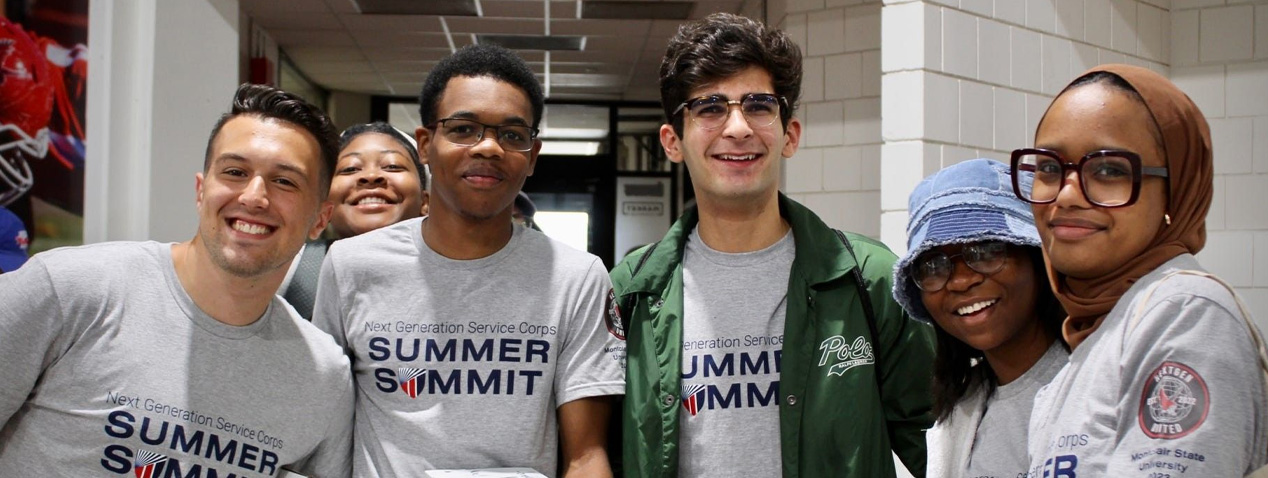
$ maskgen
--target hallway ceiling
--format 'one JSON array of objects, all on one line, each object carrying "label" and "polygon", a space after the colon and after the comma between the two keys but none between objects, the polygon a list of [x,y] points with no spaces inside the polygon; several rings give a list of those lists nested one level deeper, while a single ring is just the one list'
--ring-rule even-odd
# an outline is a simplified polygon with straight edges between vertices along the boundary
[{"label": "hallway ceiling", "polygon": [[[584,9],[588,15],[600,15],[589,0],[241,0],[241,9],[272,38],[305,75],[325,88],[377,95],[416,96],[428,71],[453,49],[474,43],[480,35],[545,35],[583,37],[581,51],[518,50],[542,80],[550,98],[582,100],[658,100],[657,71],[667,42],[682,20],[580,18]],[[763,0],[697,0],[693,1],[635,0],[609,5],[608,11],[626,12],[687,11],[690,19],[702,18],[712,12],[760,12]],[[462,9],[474,6],[481,16],[362,14],[360,8],[372,9],[391,3]],[[545,21],[548,2],[550,20]]]}]

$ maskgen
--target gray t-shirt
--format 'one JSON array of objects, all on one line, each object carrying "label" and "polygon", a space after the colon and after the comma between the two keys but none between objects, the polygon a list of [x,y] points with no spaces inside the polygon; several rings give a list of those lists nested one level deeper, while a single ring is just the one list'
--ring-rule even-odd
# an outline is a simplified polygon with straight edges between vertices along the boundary
[{"label": "gray t-shirt", "polygon": [[354,475],[368,477],[419,477],[428,469],[530,467],[554,477],[557,463],[557,406],[585,397],[624,394],[624,343],[605,324],[606,303],[612,286],[600,259],[526,228],[517,227],[507,246],[490,256],[474,260],[452,260],[435,253],[421,238],[421,217],[333,243],[321,272],[314,323],[332,334],[352,357],[354,377],[358,388]]},{"label": "gray t-shirt", "polygon": [[[1094,332],[1072,352],[1068,365],[1037,393],[1029,430],[1030,474],[1033,478],[1108,477],[1239,477],[1268,462],[1268,399],[1257,363],[1257,353],[1232,294],[1215,280],[1183,274],[1159,281],[1172,270],[1202,270],[1193,256],[1183,253],[1137,281],[1122,297]],[[1141,317],[1134,327],[1128,325],[1144,298],[1142,293],[1154,283],[1160,284],[1143,305]]]},{"label": "gray t-shirt", "polygon": [[679,476],[779,476],[781,472],[779,409],[779,377],[786,310],[787,286],[796,251],[791,230],[781,240],[762,250],[744,253],[724,253],[709,248],[694,229],[688,239],[683,260],[683,288],[684,292],[682,406],[680,410]]},{"label": "gray t-shirt", "polygon": [[1069,354],[1059,341],[1054,341],[1044,355],[1023,374],[1011,383],[997,387],[987,401],[972,444],[966,476],[970,478],[1013,478],[1025,475],[1028,465],[1026,440],[1028,423],[1036,391],[1051,380],[1066,363]]},{"label": "gray t-shirt", "polygon": [[238,327],[220,323],[201,311],[178,282],[171,258],[171,244],[149,243],[109,243],[55,250],[38,255],[18,271],[0,275],[0,384],[0,476],[26,476],[33,472],[49,476],[275,476],[282,467],[320,477],[341,477],[350,474],[353,392],[348,360],[329,336],[296,316],[292,308],[276,297],[262,317],[250,325]]}]

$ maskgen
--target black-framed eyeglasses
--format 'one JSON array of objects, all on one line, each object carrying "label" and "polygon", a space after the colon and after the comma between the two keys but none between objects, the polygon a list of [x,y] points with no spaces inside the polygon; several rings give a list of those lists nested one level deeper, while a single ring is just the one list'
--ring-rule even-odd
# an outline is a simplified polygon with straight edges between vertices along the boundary
[{"label": "black-framed eyeglasses", "polygon": [[[1047,204],[1055,201],[1070,171],[1078,172],[1079,186],[1084,197],[1094,205],[1108,208],[1129,206],[1138,199],[1143,176],[1169,177],[1167,168],[1142,166],[1140,155],[1129,151],[1113,150],[1101,150],[1088,153],[1075,163],[1064,160],[1057,152],[1043,149],[1019,149],[1012,152],[1012,179],[1014,191],[1018,198],[1033,204]],[[1033,173],[1034,180],[1028,191],[1020,180],[1023,173]]]},{"label": "black-framed eyeglasses", "polygon": [[529,126],[512,124],[490,125],[463,118],[445,118],[428,125],[428,129],[436,130],[441,137],[452,144],[469,147],[477,144],[482,141],[486,130],[492,129],[498,144],[504,149],[510,151],[524,152],[532,150],[538,133],[537,129]]},{"label": "black-framed eyeglasses", "polygon": [[693,122],[702,129],[713,130],[723,126],[730,114],[730,105],[739,105],[743,116],[751,127],[758,128],[768,127],[781,117],[782,108],[787,106],[786,97],[763,93],[751,93],[745,95],[740,99],[730,99],[720,95],[711,95],[690,99],[677,106],[671,116],[675,116],[685,109]]},{"label": "black-framed eyeglasses", "polygon": [[964,245],[958,253],[949,255],[939,250],[929,251],[919,256],[909,267],[909,272],[916,286],[924,292],[935,292],[943,289],[949,280],[954,269],[954,258],[962,257],[966,265],[974,271],[984,275],[994,274],[1002,269],[1007,259],[1009,244],[1001,241],[986,241]]}]

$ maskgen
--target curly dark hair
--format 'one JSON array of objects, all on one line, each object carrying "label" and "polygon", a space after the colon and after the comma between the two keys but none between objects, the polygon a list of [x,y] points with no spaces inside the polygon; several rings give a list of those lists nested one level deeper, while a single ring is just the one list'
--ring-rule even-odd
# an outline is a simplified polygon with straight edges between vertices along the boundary
[{"label": "curly dark hair", "polygon": [[421,163],[419,154],[415,145],[401,132],[386,122],[379,121],[371,123],[358,124],[345,129],[341,134],[339,140],[339,149],[340,153],[355,139],[363,134],[374,133],[386,135],[402,146],[415,166],[423,189],[425,190],[428,178],[425,169]]},{"label": "curly dark hair", "polygon": [[429,73],[422,88],[419,100],[421,121],[423,125],[431,125],[439,119],[437,109],[449,80],[455,77],[490,77],[513,85],[521,89],[529,99],[533,109],[532,127],[537,128],[543,115],[544,107],[544,98],[542,88],[535,75],[524,60],[513,52],[501,46],[488,44],[466,46],[440,61]]},{"label": "curly dark hair", "polygon": [[204,162],[204,173],[209,170],[214,142],[224,125],[233,118],[244,115],[277,120],[292,124],[299,127],[310,134],[318,143],[321,155],[318,190],[319,195],[323,200],[327,196],[339,149],[338,131],[331,120],[323,110],[300,97],[277,88],[264,85],[245,83],[238,87],[229,111],[221,116],[213,127],[207,143]]},{"label": "curly dark hair", "polygon": [[[938,422],[946,420],[961,400],[983,389],[988,396],[994,392],[998,381],[991,367],[985,363],[985,354],[954,337],[935,323],[936,347],[933,375],[933,412]],[[1031,261],[1036,280],[1035,285],[1036,291],[1035,312],[1045,331],[1068,348],[1061,333],[1061,326],[1066,314],[1050,287],[1041,250],[1037,247],[1024,247]]]},{"label": "curly dark hair", "polygon": [[683,117],[673,115],[674,111],[695,88],[735,75],[752,66],[760,67],[772,76],[774,94],[786,98],[787,106],[781,109],[781,124],[786,128],[799,102],[802,74],[802,55],[800,49],[786,33],[745,17],[727,13],[714,13],[701,20],[686,23],[680,26],[675,36],[671,38],[660,68],[660,82],[661,100],[666,119],[680,137],[683,133]]}]

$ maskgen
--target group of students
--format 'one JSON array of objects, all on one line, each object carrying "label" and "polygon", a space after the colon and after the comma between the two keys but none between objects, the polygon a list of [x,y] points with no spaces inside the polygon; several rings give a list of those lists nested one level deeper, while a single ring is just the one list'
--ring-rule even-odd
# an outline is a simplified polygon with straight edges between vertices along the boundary
[{"label": "group of students", "polygon": [[[323,112],[293,95],[265,86],[243,85],[211,133],[203,171],[195,175],[199,227],[191,241],[107,243],[49,251],[0,276],[0,477],[42,469],[61,476],[209,477],[214,476],[422,477],[437,469],[530,468],[548,476],[764,476],[894,476],[893,452],[913,475],[936,477],[1252,476],[1268,462],[1268,361],[1261,338],[1234,292],[1198,265],[1212,193],[1212,158],[1208,125],[1188,97],[1155,72],[1117,64],[1095,67],[1058,94],[1036,128],[1035,147],[1015,150],[1009,164],[979,158],[951,166],[923,180],[910,197],[907,252],[899,259],[874,239],[836,230],[778,191],[782,164],[800,145],[801,52],[785,33],[740,16],[717,14],[683,25],[669,43],[659,76],[666,121],[659,135],[668,158],[689,168],[697,200],[661,240],[630,253],[610,272],[594,257],[512,223],[512,205],[537,158],[544,96],[530,68],[512,52],[493,46],[463,47],[432,69],[421,91],[417,147],[386,126],[358,127],[339,136]],[[608,417],[619,415],[619,446],[609,446]],[[329,226],[341,240],[316,241]]]}]

